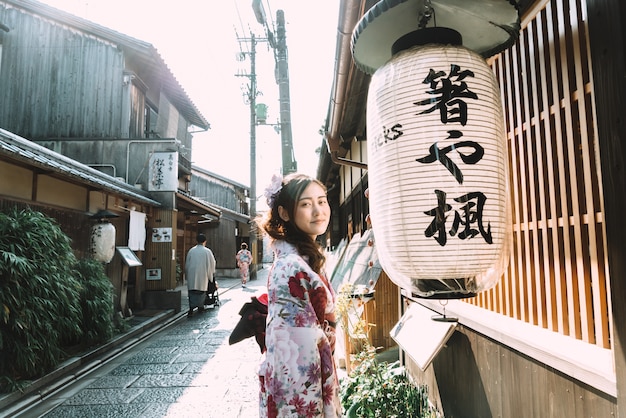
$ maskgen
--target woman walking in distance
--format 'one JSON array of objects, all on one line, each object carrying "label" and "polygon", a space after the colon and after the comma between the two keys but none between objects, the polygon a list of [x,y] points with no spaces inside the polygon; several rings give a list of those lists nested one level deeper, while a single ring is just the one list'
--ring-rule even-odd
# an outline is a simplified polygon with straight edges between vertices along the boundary
[{"label": "woman walking in distance", "polygon": [[237,265],[239,269],[241,279],[242,287],[245,287],[249,276],[249,267],[252,261],[252,253],[248,250],[248,246],[244,241],[241,245],[239,250],[236,255]]},{"label": "woman walking in distance", "polygon": [[325,256],[316,238],[326,232],[330,219],[330,212],[325,186],[315,179],[301,174],[292,174],[283,179],[275,175],[265,193],[270,210],[258,223],[260,230],[269,236],[275,258],[267,281],[268,299],[268,310],[265,341],[267,349],[259,369],[260,387],[260,417],[337,417],[341,415],[338,381],[333,356],[335,341],[335,294],[326,277],[324,270]]}]

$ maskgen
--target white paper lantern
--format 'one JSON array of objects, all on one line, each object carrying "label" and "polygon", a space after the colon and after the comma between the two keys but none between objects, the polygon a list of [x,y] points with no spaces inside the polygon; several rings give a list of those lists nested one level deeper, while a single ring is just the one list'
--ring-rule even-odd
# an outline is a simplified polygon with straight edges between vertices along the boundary
[{"label": "white paper lantern", "polygon": [[104,222],[100,222],[92,226],[91,230],[90,245],[90,251],[93,258],[98,261],[106,263],[109,263],[113,257],[115,252],[115,238],[116,230],[113,224],[105,221]]},{"label": "white paper lantern", "polygon": [[493,73],[482,57],[469,49],[459,46],[429,44],[410,48],[397,53],[373,75],[369,89],[367,107],[368,163],[372,224],[377,240],[377,248],[382,266],[395,283],[421,297],[442,298],[469,297],[496,284],[507,265],[510,234],[510,219],[507,188],[508,162],[499,89]]}]

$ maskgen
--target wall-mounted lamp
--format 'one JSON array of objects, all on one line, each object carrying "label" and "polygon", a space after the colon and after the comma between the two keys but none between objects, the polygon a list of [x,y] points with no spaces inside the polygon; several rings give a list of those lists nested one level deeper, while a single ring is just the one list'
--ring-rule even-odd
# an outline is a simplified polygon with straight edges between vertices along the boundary
[{"label": "wall-mounted lamp", "polygon": [[115,254],[115,238],[116,230],[113,224],[109,223],[109,219],[120,216],[107,210],[100,210],[95,214],[90,217],[98,222],[92,226],[90,238],[90,255],[96,260],[105,263],[109,263]]},{"label": "wall-mounted lamp", "polygon": [[420,297],[441,299],[470,297],[495,285],[509,262],[510,222],[508,190],[508,160],[500,94],[494,74],[483,58],[509,48],[515,41],[520,28],[517,7],[508,0],[382,0],[366,13],[354,30],[352,50],[357,67],[372,75],[367,104],[368,157],[370,208],[380,262],[394,283]]}]

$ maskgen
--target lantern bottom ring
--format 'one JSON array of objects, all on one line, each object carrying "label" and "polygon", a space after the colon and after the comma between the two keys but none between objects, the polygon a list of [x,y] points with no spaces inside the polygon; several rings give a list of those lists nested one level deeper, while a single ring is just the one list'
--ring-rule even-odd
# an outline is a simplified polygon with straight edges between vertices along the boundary
[{"label": "lantern bottom ring", "polygon": [[433,321],[442,322],[458,322],[458,318],[456,317],[452,317],[446,316],[445,311],[444,312],[442,315],[435,315],[431,316],[431,318]]},{"label": "lantern bottom ring", "polygon": [[470,278],[458,279],[416,279],[412,280],[412,293],[414,297],[426,299],[457,299],[474,297],[477,293],[476,285],[475,281]]}]

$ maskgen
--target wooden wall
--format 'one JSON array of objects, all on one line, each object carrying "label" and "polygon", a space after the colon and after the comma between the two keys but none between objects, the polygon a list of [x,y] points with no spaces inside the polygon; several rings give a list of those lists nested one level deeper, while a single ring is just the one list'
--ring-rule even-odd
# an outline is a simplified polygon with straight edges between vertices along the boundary
[{"label": "wooden wall", "polygon": [[[176,256],[177,240],[175,235],[177,230],[176,217],[177,211],[169,209],[153,209],[148,219],[148,230],[145,248],[145,255],[143,263],[144,270],[155,268],[161,269],[161,280],[145,280],[145,291],[160,290],[168,290],[173,289],[177,286],[176,279]],[[152,228],[171,228],[173,236],[171,242],[152,242],[151,235]]]},{"label": "wooden wall", "polygon": [[610,273],[610,290],[612,303],[613,325],[612,337],[617,383],[617,403],[620,417],[626,417],[626,304],[626,280],[626,224],[623,219],[626,206],[626,149],[624,142],[626,127],[626,119],[623,114],[626,106],[626,32],[624,25],[626,21],[626,8],[622,0],[587,0],[587,11],[588,16],[594,85],[594,95],[597,111],[596,120],[599,142],[599,155],[601,163],[604,195],[604,217],[607,227],[606,235],[608,264]]},{"label": "wooden wall", "polygon": [[[235,230],[236,222],[232,220],[223,217],[218,224],[201,229],[207,237],[207,245],[213,252],[216,258],[217,269],[236,269],[236,264],[235,255],[239,249],[236,242]],[[255,256],[255,262],[257,261]]]},{"label": "wooden wall", "polygon": [[0,80],[0,126],[27,138],[36,139],[46,137],[121,137],[122,74],[124,69],[123,54],[116,46],[105,41],[46,19],[0,3],[0,20],[12,30],[4,34],[2,42],[2,76]]},{"label": "wooden wall", "polygon": [[381,273],[375,286],[375,299],[365,304],[364,317],[367,322],[373,324],[369,329],[370,342],[373,347],[380,348],[380,352],[397,345],[390,335],[390,331],[396,324],[399,319],[399,287],[392,282],[384,271]]},{"label": "wooden wall", "polygon": [[22,209],[31,208],[31,209],[42,213],[54,219],[59,225],[62,230],[72,241],[72,248],[76,257],[79,258],[89,258],[90,230],[93,222],[89,216],[83,211],[78,211],[60,207],[55,207],[45,204],[12,198],[0,195],[0,209],[5,210],[15,207]]},{"label": "wooden wall", "polygon": [[509,267],[500,283],[494,288],[469,301],[487,309],[605,348],[611,348],[611,318],[609,290],[602,180],[597,131],[594,121],[596,113],[594,98],[595,91],[591,69],[585,0],[545,1],[538,2],[526,17],[518,43],[491,61],[499,81],[502,93],[510,161],[510,194],[513,205],[513,249]]},{"label": "wooden wall", "polygon": [[236,222],[226,218],[222,218],[219,223],[209,226],[212,224],[198,224],[194,221],[193,223],[185,222],[183,227],[181,222],[179,222],[178,233],[178,247],[176,250],[176,256],[180,265],[181,270],[184,271],[186,255],[190,248],[196,245],[197,232],[205,233],[207,240],[206,247],[212,251],[216,260],[216,276],[231,276],[235,274],[236,265],[235,256],[238,249],[237,238],[234,233]]},{"label": "wooden wall", "polygon": [[526,418],[565,417],[571,418],[612,417],[618,416],[614,398],[593,389],[523,355],[460,325],[424,374],[414,363],[406,359],[408,368],[413,376],[419,376],[419,381],[428,385],[430,399],[447,418],[483,418],[487,417]]}]

